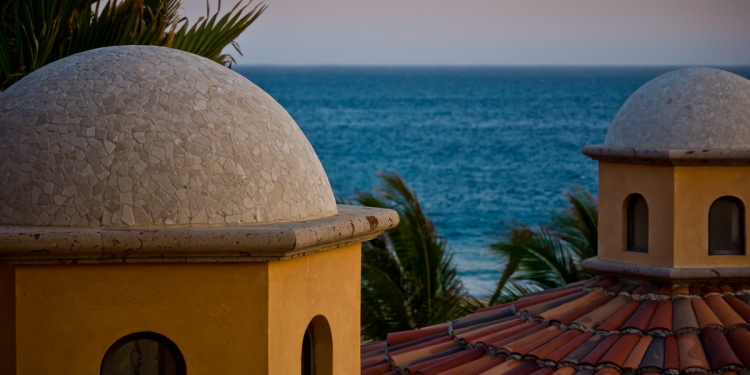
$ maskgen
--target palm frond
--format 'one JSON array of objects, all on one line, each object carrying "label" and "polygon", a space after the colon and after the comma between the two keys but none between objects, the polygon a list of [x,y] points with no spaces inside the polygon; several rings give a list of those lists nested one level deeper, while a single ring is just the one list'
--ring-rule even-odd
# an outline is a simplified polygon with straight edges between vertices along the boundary
[{"label": "palm frond", "polygon": [[[382,186],[373,193],[357,192],[353,200],[357,203],[365,206],[395,209],[399,214],[401,223],[376,239],[363,244],[362,263],[362,337],[368,340],[384,339],[387,333],[399,330],[412,329],[449,321],[474,310],[480,303],[469,296],[457,274],[447,242],[441,237],[430,219],[426,216],[416,195],[396,173],[380,173]],[[397,316],[396,311],[402,311],[404,316]],[[392,292],[395,287],[400,293]]]},{"label": "palm frond", "polygon": [[589,278],[590,274],[580,266],[580,261],[596,255],[598,236],[597,218],[598,210],[596,199],[592,194],[582,189],[566,193],[569,207],[552,213],[552,226],[532,228],[519,224],[508,227],[504,236],[498,241],[490,246],[490,250],[504,263],[504,269],[502,275],[488,302],[490,305],[504,302],[516,295],[513,290],[524,291],[520,287],[535,289],[548,289]]},{"label": "palm frond", "polygon": [[0,89],[5,89],[28,74],[52,62],[73,54],[96,48],[120,45],[152,45],[176,48],[208,58],[219,63],[231,66],[235,61],[232,55],[223,53],[224,48],[230,45],[242,56],[241,50],[235,40],[242,33],[262,14],[267,7],[261,3],[249,8],[253,0],[238,2],[229,12],[220,18],[218,13],[199,19],[191,28],[187,19],[179,16],[180,0],[7,0],[0,7]]}]

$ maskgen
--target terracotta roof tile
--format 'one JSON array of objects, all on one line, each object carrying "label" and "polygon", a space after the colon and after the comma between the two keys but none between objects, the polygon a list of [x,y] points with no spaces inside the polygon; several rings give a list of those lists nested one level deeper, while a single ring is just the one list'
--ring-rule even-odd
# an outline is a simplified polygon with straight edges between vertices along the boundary
[{"label": "terracotta roof tile", "polygon": [[599,331],[603,331],[607,332],[620,330],[623,326],[633,315],[641,305],[641,301],[636,301],[631,301],[610,317],[606,320],[600,325],[595,328]]},{"label": "terracotta roof tile", "polygon": [[611,277],[607,277],[598,282],[595,286],[595,287],[600,288],[607,290],[611,288],[619,283],[619,280],[615,278]]},{"label": "terracotta roof tile", "polygon": [[697,319],[691,300],[682,298],[673,300],[673,329],[677,332],[688,329],[699,329],[698,319]]},{"label": "terracotta roof tile", "polygon": [[701,292],[701,288],[700,285],[690,284],[689,287],[690,292],[688,293],[691,295],[698,296],[702,296]]},{"label": "terracotta roof tile", "polygon": [[740,317],[747,322],[750,322],[750,307],[740,299],[734,296],[724,296],[723,298]]},{"label": "terracotta roof tile", "polygon": [[506,362],[506,358],[498,357],[489,362],[484,363],[473,369],[465,372],[463,375],[479,375],[483,374],[488,371],[501,365]]},{"label": "terracotta roof tile", "polygon": [[[450,356],[443,360],[418,370],[418,372],[424,375],[429,375],[438,374],[450,370],[454,368],[484,357],[486,353],[484,349],[479,348],[461,352],[460,352]],[[413,372],[415,370],[409,369]]]},{"label": "terracotta roof tile", "polygon": [[579,346],[572,351],[561,360],[560,359],[560,363],[567,363],[575,365],[579,364],[587,355],[601,344],[601,342],[605,340],[605,336],[601,334],[595,334],[589,338]]},{"label": "terracotta roof tile", "polygon": [[505,345],[509,343],[514,343],[519,340],[526,340],[530,336],[549,327],[549,322],[543,322],[536,325],[528,329],[511,336],[504,339],[493,342],[487,345],[496,348],[501,348]]},{"label": "terracotta roof tile", "polygon": [[[561,335],[567,332],[567,330],[555,329],[543,336],[517,349],[513,349],[513,354],[523,355],[527,355],[532,351],[550,342]],[[552,328],[558,328],[556,327],[549,327]]]},{"label": "terracotta roof tile", "polygon": [[743,366],[739,359],[735,354],[730,344],[722,331],[714,329],[708,329],[702,331],[700,335],[704,350],[711,366],[711,371],[718,371],[728,366]]},{"label": "terracotta roof tile", "polygon": [[560,363],[565,358],[569,355],[581,345],[590,339],[594,334],[590,332],[585,332],[568,342],[562,345],[562,346],[543,358],[544,360],[551,361],[555,363]]},{"label": "terracotta roof tile", "polygon": [[391,371],[392,367],[389,362],[384,362],[384,363],[380,365],[375,367],[371,367],[366,369],[362,369],[361,375],[377,375],[384,374]]},{"label": "terracotta roof tile", "polygon": [[646,289],[644,290],[642,294],[647,295],[652,294],[650,295],[658,294],[658,293],[662,286],[660,283],[649,283]]},{"label": "terracotta roof tile", "polygon": [[550,375],[554,373],[557,369],[553,367],[545,367],[540,369],[535,372],[534,372],[529,375]]},{"label": "terracotta roof tile", "polygon": [[532,361],[526,361],[517,367],[516,367],[510,371],[506,372],[505,375],[529,375],[539,370],[539,366],[536,362]]},{"label": "terracotta roof tile", "polygon": [[552,375],[574,375],[577,371],[574,367],[566,366],[565,366],[556,370]]},{"label": "terracotta roof tile", "polygon": [[634,329],[645,332],[648,325],[655,312],[659,302],[652,300],[647,300],[642,302],[638,309],[622,327],[622,329]]},{"label": "terracotta roof tile", "polygon": [[691,368],[703,369],[704,370],[709,371],[710,367],[700,340],[697,334],[687,333],[677,336],[680,364],[680,370],[681,372]]},{"label": "terracotta roof tile", "polygon": [[728,293],[726,292],[733,293],[734,291],[734,290],[731,285],[725,284],[719,284],[718,286],[719,290],[723,293]]},{"label": "terracotta roof tile", "polygon": [[516,327],[524,322],[521,318],[514,318],[509,320],[498,323],[488,325],[484,325],[478,329],[474,329],[470,326],[459,330],[454,330],[454,335],[464,341],[469,342],[484,337],[496,334],[509,328]]},{"label": "terracotta roof tile", "polygon": [[684,296],[689,295],[689,289],[688,285],[680,285],[675,287],[674,287],[672,292],[671,295],[674,296]]},{"label": "terracotta roof tile", "polygon": [[648,325],[646,331],[650,332],[654,330],[659,330],[672,331],[672,312],[673,308],[671,300],[663,300],[658,302],[657,308]]},{"label": "terracotta roof tile", "polygon": [[620,337],[599,361],[598,364],[612,364],[619,367],[622,367],[629,355],[640,339],[640,336],[633,334],[627,334]]},{"label": "terracotta roof tile", "polygon": [[602,306],[611,301],[614,297],[608,296],[610,297],[604,297],[594,301],[574,310],[562,315],[556,317],[551,321],[557,322],[564,325],[568,325],[579,318]]},{"label": "terracotta roof tile", "polygon": [[[523,337],[520,337],[510,342],[506,343],[501,346],[494,346],[497,348],[506,350],[510,353],[513,353],[522,348],[526,348],[529,344],[533,345],[540,340],[544,340],[549,335],[561,331],[557,326],[549,326],[534,333],[525,332]],[[532,350],[546,342],[545,340],[543,343],[540,343],[532,348],[527,350],[527,352]]]},{"label": "terracotta roof tile", "polygon": [[399,354],[431,346],[445,342],[454,341],[450,335],[445,334],[438,338],[423,342],[423,340],[416,340],[412,343],[415,345],[405,345],[403,344],[398,346],[390,347],[387,350],[389,355]]},{"label": "terracotta roof tile", "polygon": [[708,284],[701,287],[701,296],[706,296],[710,294],[720,294],[721,292],[717,285],[713,284]]},{"label": "terracotta roof tile", "polygon": [[466,373],[466,372],[484,365],[495,360],[492,356],[485,356],[452,369],[441,373],[441,375],[460,375]]},{"label": "terracotta roof tile", "polygon": [[587,292],[580,292],[573,294],[560,298],[536,305],[526,307],[521,311],[525,311],[529,314],[534,317],[538,316],[541,313],[548,311],[571,301],[573,301],[588,294]]},{"label": "terracotta roof tile", "polygon": [[626,296],[617,296],[602,306],[582,316],[574,321],[573,324],[576,324],[584,328],[592,329],[610,317],[617,312],[629,302]]},{"label": "terracotta roof tile", "polygon": [[602,357],[611,347],[619,339],[619,335],[611,335],[606,337],[592,350],[580,361],[580,364],[593,366],[597,364]]},{"label": "terracotta roof tile", "polygon": [[596,290],[578,298],[536,315],[538,317],[548,321],[551,321],[562,315],[601,299],[605,298],[604,291]]},{"label": "terracotta roof tile", "polygon": [[653,336],[642,336],[630,354],[625,362],[622,367],[625,370],[633,370],[638,369],[653,339]]},{"label": "terracotta roof tile", "polygon": [[668,370],[674,370],[679,371],[680,367],[679,355],[678,342],[676,336],[666,336],[664,342],[664,362],[663,369]]},{"label": "terracotta roof tile", "polygon": [[711,296],[704,299],[707,304],[719,319],[725,328],[731,328],[738,325],[748,324],[721,296]]},{"label": "terracotta roof tile", "polygon": [[743,363],[745,367],[750,367],[750,332],[746,329],[735,329],[728,332],[726,336],[733,350],[738,357]]},{"label": "terracotta roof tile", "polygon": [[426,337],[445,332],[449,324],[445,323],[446,324],[435,325],[437,326],[428,327],[417,330],[408,331],[391,333],[387,335],[387,339],[386,341],[389,346],[392,346]]},{"label": "terracotta roof tile", "polygon": [[509,360],[505,362],[484,372],[480,373],[483,375],[502,375],[509,371],[514,369],[522,364],[522,362],[517,360]]},{"label": "terracotta roof tile", "polygon": [[483,336],[465,340],[472,345],[476,345],[481,343],[487,346],[494,342],[500,341],[524,331],[537,326],[541,324],[540,322],[524,322],[517,326],[504,327],[502,331],[496,332]]},{"label": "terracotta roof tile", "polygon": [[[665,348],[665,338],[661,337],[654,337],[644,355],[638,367],[639,368],[657,371],[664,368]],[[668,336],[671,337],[675,336]]]},{"label": "terracotta roof tile", "polygon": [[551,340],[545,344],[539,347],[528,353],[528,355],[538,359],[545,359],[546,357],[562,347],[567,343],[570,343],[578,337],[582,335],[582,332],[577,330],[560,330],[561,334]]},{"label": "terracotta roof tile", "polygon": [[[593,281],[537,293],[526,297],[512,305],[479,311],[447,324],[391,334],[386,341],[364,344],[361,348],[361,373],[368,375],[396,374],[451,375],[466,374],[553,375],[615,375],[623,373],[676,375],[676,372],[709,372],[713,375],[727,375],[732,371],[747,375],[750,358],[750,332],[747,328],[750,315],[750,288],[745,284],[672,285],[657,283],[636,283],[610,278],[598,278]],[[517,311],[508,306],[520,306]]]},{"label": "terracotta roof tile", "polygon": [[389,354],[390,359],[398,366],[426,356],[443,352],[455,348],[455,343],[452,339],[446,342],[442,342],[429,346],[424,347],[414,350],[392,355]]},{"label": "terracotta roof tile", "polygon": [[691,300],[698,322],[700,329],[705,329],[710,326],[714,326],[724,328],[723,324],[716,315],[710,308],[704,300],[700,298],[696,298]]},{"label": "terracotta roof tile", "polygon": [[609,367],[605,367],[596,372],[595,375],[620,375],[621,373],[620,371],[614,368]]},{"label": "terracotta roof tile", "polygon": [[645,290],[647,289],[648,285],[649,284],[639,284],[631,293],[631,295],[642,295]]}]

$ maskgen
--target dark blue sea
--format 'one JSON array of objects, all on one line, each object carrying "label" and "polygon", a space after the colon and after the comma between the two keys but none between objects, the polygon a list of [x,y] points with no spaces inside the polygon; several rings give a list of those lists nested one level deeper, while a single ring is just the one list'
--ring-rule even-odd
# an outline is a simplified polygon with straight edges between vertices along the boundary
[{"label": "dark blue sea", "polygon": [[[518,221],[531,225],[546,224],[550,210],[564,206],[563,190],[581,187],[597,193],[597,165],[579,152],[584,145],[602,142],[611,121],[622,104],[638,87],[658,75],[676,68],[587,68],[427,67],[242,67],[234,68],[265,90],[286,108],[310,140],[326,171],[336,194],[346,197],[356,190],[372,191],[378,182],[377,171],[397,171],[417,193],[424,208],[453,249],[460,274],[471,292],[480,297],[491,290],[499,277],[498,262],[488,251],[488,245],[499,238],[507,224]],[[728,69],[749,78],[750,68]]]}]

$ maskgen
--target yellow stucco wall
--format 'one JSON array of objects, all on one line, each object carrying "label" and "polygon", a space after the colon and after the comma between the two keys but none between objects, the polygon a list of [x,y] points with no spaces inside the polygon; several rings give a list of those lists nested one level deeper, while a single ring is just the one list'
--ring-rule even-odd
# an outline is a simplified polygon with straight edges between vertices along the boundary
[{"label": "yellow stucco wall", "polygon": [[103,355],[114,341],[128,334],[141,331],[153,331],[169,337],[181,350],[186,360],[189,374],[267,374],[267,263],[181,264],[18,266],[16,274],[18,375],[54,374],[59,375],[98,374]]},{"label": "yellow stucco wall", "polygon": [[[272,358],[277,353],[285,353],[284,360],[269,361],[269,374],[299,374],[303,334],[313,318],[318,315],[324,316],[329,323],[333,344],[333,375],[347,375],[359,373],[360,354],[359,350],[360,328],[360,245],[356,244],[307,256],[269,264],[269,352]],[[320,375],[330,375],[324,370]]]},{"label": "yellow stucco wall", "polygon": [[[673,216],[674,192],[672,187],[674,178],[673,167],[648,165],[599,162],[599,259],[664,266],[672,266],[673,236]],[[628,197],[635,193],[641,194],[647,202],[649,213],[649,253],[627,252],[626,204]]]},{"label": "yellow stucco wall", "polygon": [[733,196],[740,199],[745,207],[745,245],[746,253],[750,248],[748,244],[748,224],[747,209],[750,202],[750,166],[675,166],[675,196],[680,204],[675,204],[675,225],[679,230],[679,235],[675,239],[675,247],[681,251],[675,256],[675,266],[686,267],[719,267],[723,266],[734,267],[743,267],[750,266],[750,255],[720,255],[708,256],[708,221],[709,209],[715,200],[724,196]]},{"label": "yellow stucco wall", "polygon": [[[76,374],[97,374],[105,352],[117,339],[132,333],[147,331],[159,333],[172,340],[182,352],[190,375],[239,374],[299,374],[303,334],[315,316],[321,354],[332,346],[332,360],[318,357],[319,374],[351,374],[359,372],[360,262],[360,245],[357,244],[283,261],[248,263],[169,263],[84,265],[0,266],[0,371],[0,375]],[[9,363],[17,357],[17,371]]]},{"label": "yellow stucco wall", "polygon": [[[599,226],[599,259],[645,264],[662,267],[735,267],[750,266],[750,256],[708,256],[708,214],[712,203],[717,199],[727,195],[739,198],[745,205],[746,249],[750,249],[747,210],[750,199],[750,166],[678,166],[599,162],[599,203],[600,207]],[[626,200],[634,192],[644,196],[649,208],[649,254],[626,252]]]}]

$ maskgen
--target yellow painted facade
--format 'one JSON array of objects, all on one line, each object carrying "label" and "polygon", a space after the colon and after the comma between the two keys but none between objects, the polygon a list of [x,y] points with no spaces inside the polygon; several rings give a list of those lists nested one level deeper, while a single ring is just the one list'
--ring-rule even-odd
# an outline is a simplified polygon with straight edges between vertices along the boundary
[{"label": "yellow painted facade", "polygon": [[146,331],[159,333],[173,341],[183,354],[189,374],[300,374],[303,333],[313,319],[320,375],[351,374],[359,372],[360,245],[356,244],[288,260],[248,263],[180,263],[31,265],[1,266],[0,271],[0,375],[29,375],[50,374],[63,375],[98,374],[104,353],[117,339],[132,333]]},{"label": "yellow painted facade", "polygon": [[[605,162],[600,160],[599,165],[599,259],[661,267],[699,268],[712,267],[750,267],[750,255],[708,255],[708,219],[710,207],[716,199],[726,196],[732,196],[741,200],[747,209],[750,197],[750,166],[651,165],[647,164]],[[627,240],[627,228],[626,207],[628,198],[635,193],[641,194],[647,202],[649,211],[649,253],[626,252]],[[745,249],[750,248],[748,241],[749,236],[745,236]],[[745,217],[745,234],[750,229]]]}]

